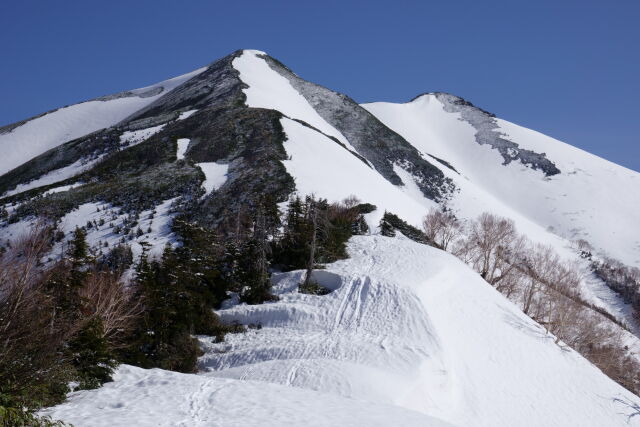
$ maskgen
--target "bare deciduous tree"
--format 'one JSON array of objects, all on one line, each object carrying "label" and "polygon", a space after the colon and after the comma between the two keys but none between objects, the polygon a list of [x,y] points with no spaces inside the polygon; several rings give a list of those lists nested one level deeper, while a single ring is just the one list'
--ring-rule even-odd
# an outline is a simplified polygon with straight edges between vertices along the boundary
[{"label": "bare deciduous tree", "polygon": [[432,208],[423,220],[423,230],[428,238],[441,248],[444,250],[448,250],[449,246],[462,234],[462,228],[460,223],[453,213],[440,209]]},{"label": "bare deciduous tree", "polygon": [[116,348],[122,345],[122,339],[132,330],[138,317],[141,313],[142,309],[141,301],[133,300],[133,290],[119,281],[117,275],[111,272],[93,272],[86,280],[83,287],[78,290],[83,302],[83,308],[86,318],[99,317],[102,322],[104,336],[112,347]]}]

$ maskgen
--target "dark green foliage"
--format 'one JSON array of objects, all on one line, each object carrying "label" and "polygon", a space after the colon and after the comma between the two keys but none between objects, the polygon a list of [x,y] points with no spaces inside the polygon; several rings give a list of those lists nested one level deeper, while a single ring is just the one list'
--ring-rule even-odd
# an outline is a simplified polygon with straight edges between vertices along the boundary
[{"label": "dark green foliage", "polygon": [[381,230],[381,234],[385,236],[395,236],[395,230],[399,231],[406,237],[419,243],[432,245],[432,243],[428,237],[420,230],[410,225],[394,214],[387,212],[386,211],[380,223]]},{"label": "dark green foliage", "polygon": [[287,212],[283,236],[278,242],[274,256],[274,264],[285,271],[309,267],[310,252],[315,227],[316,238],[314,262],[319,264],[333,262],[347,257],[346,248],[346,243],[351,236],[357,234],[364,234],[369,231],[363,215],[376,207],[368,204],[358,204],[356,199],[348,199],[341,203],[329,204],[323,199],[317,200],[312,197],[307,197],[303,202],[299,197],[295,197],[290,200]]},{"label": "dark green foliage", "polygon": [[34,409],[30,409],[23,406],[11,398],[11,396],[4,394],[0,392],[0,426],[5,427],[61,427],[69,425],[59,421],[55,421],[48,417],[41,417],[36,415]]},{"label": "dark green foliage", "polygon": [[385,210],[385,213],[382,218],[379,225],[380,229],[381,235],[388,237],[393,237],[396,235],[394,227],[391,224],[388,219],[388,214]]},{"label": "dark green foliage", "polygon": [[315,282],[311,281],[312,282],[300,284],[298,289],[299,293],[301,293],[320,296],[330,294],[331,290]]},{"label": "dark green foliage", "polygon": [[67,351],[71,354],[70,359],[78,374],[80,384],[79,389],[92,389],[112,380],[111,376],[115,367],[117,364],[106,340],[103,327],[102,321],[99,317],[95,317],[88,320],[75,337],[69,343]]},{"label": "dark green foliage", "polygon": [[69,242],[69,247],[67,251],[67,259],[52,269],[51,273],[47,282],[46,287],[47,291],[55,305],[55,309],[60,313],[59,316],[67,316],[69,321],[76,319],[80,316],[81,299],[79,294],[79,290],[87,276],[86,264],[90,261],[88,253],[88,246],[86,242],[86,232],[81,228],[77,228],[74,232],[74,236]]},{"label": "dark green foliage", "polygon": [[144,254],[138,267],[137,282],[140,297],[144,303],[144,314],[127,348],[121,351],[121,358],[128,363],[148,368],[155,367],[183,372],[195,372],[199,349],[194,334],[211,335],[221,338],[227,332],[233,329],[222,324],[213,311],[227,296],[233,282],[221,274],[223,261],[228,259],[214,232],[177,219],[173,227],[182,238],[182,245],[175,249],[167,247],[161,260],[149,261]]},{"label": "dark green foliage", "polygon": [[88,255],[88,246],[86,240],[87,233],[84,229],[76,227],[73,239],[69,242],[70,246],[69,249],[68,254],[74,266],[79,266],[86,263]]},{"label": "dark green foliage", "polygon": [[280,268],[285,271],[297,269],[305,267],[308,257],[308,253],[307,242],[311,233],[310,226],[306,219],[306,215],[307,207],[297,195],[290,200],[287,211],[284,232],[282,238],[278,243],[274,257],[274,263]]},{"label": "dark green foliage", "polygon": [[123,272],[131,266],[133,262],[133,254],[129,245],[118,244],[111,249],[105,256],[100,259],[99,266],[102,270],[109,270],[115,272]]},{"label": "dark green foliage", "polygon": [[124,362],[147,368],[156,367],[183,372],[194,372],[198,353],[197,340],[190,335],[195,332],[195,321],[198,315],[192,311],[196,302],[193,296],[176,280],[177,276],[172,272],[175,265],[175,258],[171,250],[167,248],[162,260],[149,262],[145,254],[138,267],[137,285],[139,288],[140,298],[144,298],[145,310],[128,347],[120,351],[120,357]]}]

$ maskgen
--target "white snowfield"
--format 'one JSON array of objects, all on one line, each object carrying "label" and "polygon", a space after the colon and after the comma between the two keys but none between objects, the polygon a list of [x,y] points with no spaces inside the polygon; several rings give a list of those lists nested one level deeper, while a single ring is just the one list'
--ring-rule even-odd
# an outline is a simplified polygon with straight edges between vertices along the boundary
[{"label": "white snowfield", "polygon": [[236,305],[218,312],[223,318],[262,326],[241,334],[228,335],[224,343],[214,344],[210,337],[200,337],[206,353],[200,360],[204,373],[188,375],[122,366],[114,381],[95,391],[75,392],[65,404],[45,411],[52,416],[82,426],[168,425],[211,426],[330,426],[536,426],[619,426],[640,425],[640,417],[633,417],[640,399],[616,384],[573,350],[554,344],[554,339],[459,260],[444,252],[399,237],[364,236],[351,238],[349,246],[350,259],[339,261],[316,273],[317,280],[334,291],[325,297],[297,293],[301,272],[284,273],[274,278],[278,302],[254,306]]},{"label": "white snowfield", "polygon": [[235,59],[231,65],[240,73],[240,79],[250,87],[243,89],[248,107],[274,109],[293,119],[302,120],[320,131],[336,138],[352,150],[356,152],[344,135],[323,119],[312,106],[290,83],[287,79],[272,69],[264,59],[258,56],[266,54],[260,51],[252,50],[244,50],[241,56]]},{"label": "white snowfield", "polygon": [[[640,426],[640,399],[616,384],[574,351],[555,343],[551,336],[454,256],[400,237],[360,236],[349,241],[350,257],[315,273],[316,279],[334,292],[323,297],[297,293],[301,271],[274,275],[278,302],[254,306],[230,304],[218,313],[226,320],[261,326],[240,334],[228,335],[224,343],[213,343],[211,337],[199,337],[206,354],[200,358],[201,374],[191,375],[121,366],[112,382],[97,390],[74,392],[66,403],[43,412],[78,426],[375,426]],[[582,238],[629,265],[640,266],[640,175],[543,135],[498,119],[499,129],[522,148],[542,153],[562,171],[549,179],[516,160],[505,167],[500,153],[475,141],[475,130],[455,113],[447,113],[435,95],[424,95],[407,104],[374,103],[363,106],[401,135],[454,182],[459,190],[447,204],[464,220],[489,211],[515,220],[518,230],[537,242],[550,244],[565,257],[576,257],[568,247],[569,239]],[[400,167],[394,169],[406,185],[395,186],[350,152],[351,144],[283,77],[269,67],[259,51],[246,51],[232,62],[247,87],[244,91],[249,107],[276,109],[283,113],[284,146],[289,159],[282,162],[294,179],[297,191],[337,201],[353,195],[379,208],[366,217],[373,231],[386,209],[417,227],[433,202],[424,197],[410,174]],[[0,149],[7,154],[0,162],[0,175],[53,147],[96,130],[115,124],[205,69],[133,92],[139,94],[162,85],[163,91],[147,98],[135,96],[88,102],[54,111],[0,135]],[[115,232],[126,216],[110,205],[87,203],[63,217],[61,227],[68,235],[78,226],[105,218],[105,224],[89,227],[88,240],[93,247],[118,244],[123,237]],[[158,256],[165,244],[176,244],[170,225],[172,199],[140,215],[142,234],[130,242],[137,256],[146,242]],[[586,280],[584,294],[622,319],[632,315],[616,296],[596,280]],[[227,164],[201,163],[207,194],[227,181]],[[86,166],[81,161],[25,184],[31,188],[69,178]],[[160,130],[156,127],[122,134],[122,143],[137,144]],[[15,236],[31,223],[27,220],[6,227],[4,235]],[[190,141],[187,135],[177,141],[177,159],[184,159]],[[430,158],[430,154],[449,162],[459,174]],[[192,110],[180,113],[179,121],[196,112]],[[61,186],[50,191],[67,191],[71,186]],[[326,136],[336,137],[346,148]]]},{"label": "white snowfield", "polygon": [[426,156],[430,154],[448,161],[461,175],[455,173],[432,161],[453,179],[460,190],[450,205],[463,217],[474,217],[482,211],[491,211],[514,219],[519,229],[534,238],[553,239],[551,233],[570,240],[583,238],[601,252],[605,252],[629,265],[640,266],[640,174],[552,138],[497,118],[498,130],[522,148],[544,154],[562,173],[546,178],[541,171],[535,171],[516,160],[504,166],[502,156],[488,145],[479,145],[475,140],[475,128],[460,119],[460,113],[447,113],[435,95],[426,94],[406,104],[376,103],[362,105],[386,125],[401,135]]},{"label": "white snowfield", "polygon": [[50,185],[70,178],[90,169],[102,159],[102,155],[92,159],[81,159],[67,166],[54,170],[43,175],[36,179],[24,184],[20,184],[13,189],[2,194],[0,196],[5,197],[24,192],[29,190],[47,185]]},{"label": "white snowfield", "polygon": [[[534,241],[551,246],[566,259],[585,264],[570,247],[570,240],[585,238],[602,254],[606,253],[630,265],[640,266],[640,174],[538,133],[498,119],[499,129],[522,148],[543,153],[561,170],[560,174],[548,178],[516,160],[505,166],[498,151],[475,141],[476,129],[460,119],[460,113],[447,113],[435,95],[424,95],[407,104],[376,103],[362,105],[418,149],[426,159],[453,180],[458,190],[447,204],[463,220],[473,219],[483,212],[490,212],[514,220],[519,231]],[[355,195],[363,201],[377,205],[378,209],[366,216],[371,229],[376,229],[385,210],[396,214],[413,225],[420,228],[423,216],[437,204],[423,196],[412,176],[399,166],[394,168],[405,186],[394,186],[376,171],[327,136],[332,135],[343,141],[343,136],[325,121],[290,83],[267,64],[258,51],[246,51],[232,63],[248,87],[244,91],[249,107],[276,109],[286,115],[281,121],[287,139],[283,144],[290,159],[282,161],[289,174],[294,178],[297,190],[301,195],[314,194],[334,202]],[[636,321],[628,305],[601,281],[587,277],[582,286],[582,297],[634,327]],[[458,173],[444,166],[428,155],[432,155],[451,163]],[[292,119],[298,119],[310,124],[322,133],[304,126]]]},{"label": "white snowfield", "polygon": [[206,194],[208,194],[222,186],[227,180],[227,176],[229,165],[227,164],[222,164],[214,162],[205,162],[196,164],[202,171],[205,175],[205,179],[202,184]]},{"label": "white snowfield", "polygon": [[[9,132],[0,135],[0,150],[3,154],[0,164],[0,176],[33,158],[57,146],[101,129],[112,126],[161,97],[176,87],[207,69],[204,67],[189,73],[159,83],[151,86],[131,91],[132,95],[106,100],[92,100],[61,108],[28,121]],[[139,96],[146,93],[154,93],[159,92],[151,96]]]}]

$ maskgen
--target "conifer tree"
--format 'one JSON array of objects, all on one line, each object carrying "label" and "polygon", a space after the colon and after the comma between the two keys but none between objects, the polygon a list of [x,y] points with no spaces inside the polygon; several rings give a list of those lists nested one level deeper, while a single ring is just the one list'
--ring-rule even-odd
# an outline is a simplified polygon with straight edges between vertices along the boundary
[{"label": "conifer tree", "polygon": [[112,380],[111,376],[116,365],[116,362],[104,336],[104,331],[102,321],[99,317],[93,317],[88,320],[84,326],[69,344],[68,349],[71,355],[71,360],[79,375],[80,379],[80,389],[89,389],[96,388],[103,384]]},{"label": "conifer tree", "polygon": [[391,224],[388,220],[387,216],[387,212],[385,210],[385,213],[382,218],[380,222],[380,230],[382,235],[388,237],[393,237],[396,235],[394,227]]},{"label": "conifer tree", "polygon": [[266,215],[265,202],[261,201],[257,207],[254,221],[253,232],[251,238],[247,240],[243,246],[239,266],[239,274],[240,284],[244,286],[241,295],[241,300],[251,304],[255,304],[274,299],[270,291],[271,285],[269,267],[270,263],[271,249],[269,241],[276,229],[273,219],[269,221]]}]

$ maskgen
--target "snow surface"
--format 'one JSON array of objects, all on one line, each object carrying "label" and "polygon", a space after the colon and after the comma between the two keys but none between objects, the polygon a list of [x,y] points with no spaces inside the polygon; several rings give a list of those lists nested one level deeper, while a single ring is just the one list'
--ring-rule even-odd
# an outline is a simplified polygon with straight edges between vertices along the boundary
[{"label": "snow surface", "polygon": [[353,238],[348,245],[351,258],[330,265],[314,274],[319,282],[334,291],[327,296],[313,296],[296,292],[303,272],[284,273],[273,278],[279,302],[259,305],[238,305],[218,311],[224,320],[262,325],[243,334],[228,335],[225,342],[214,344],[211,337],[200,337],[206,353],[199,361],[205,372],[195,376],[122,366],[113,382],[98,390],[73,393],[69,401],[45,412],[78,426],[173,425],[444,425],[433,418],[458,426],[619,426],[640,425],[640,417],[629,418],[640,399],[616,384],[573,350],[554,344],[554,338],[451,254],[401,238],[362,236]]},{"label": "snow surface", "polygon": [[226,182],[229,165],[227,164],[221,164],[214,162],[205,162],[195,164],[202,170],[206,177],[202,184],[202,185],[205,190],[206,194],[208,194],[222,186]]},{"label": "snow surface", "polygon": [[120,144],[122,145],[131,146],[136,145],[146,140],[155,134],[161,131],[166,125],[162,124],[164,125],[160,125],[144,129],[133,131],[125,131],[120,137]]},{"label": "snow surface", "polygon": [[232,65],[240,74],[240,79],[250,87],[243,89],[248,107],[272,109],[277,110],[290,118],[302,120],[325,134],[335,137],[352,151],[356,152],[348,140],[336,129],[324,120],[302,95],[293,87],[287,79],[271,68],[265,60],[259,57],[263,52],[252,50],[244,50],[241,56],[234,59]]},{"label": "snow surface", "polygon": [[177,140],[177,160],[181,160],[185,158],[186,151],[187,151],[190,140],[191,139],[185,138],[181,138]]},{"label": "snow surface", "polygon": [[[5,197],[17,194],[36,188],[56,183],[70,178],[90,169],[94,166],[101,160],[103,156],[98,156],[97,158],[91,159],[81,159],[67,166],[51,171],[40,177],[25,184],[20,184],[13,189],[3,194],[2,197]],[[53,189],[49,191],[52,192]]]},{"label": "snow surface", "polygon": [[[104,242],[108,244],[106,252],[121,242],[122,235],[114,232],[115,226],[121,226],[123,221],[128,215],[106,203],[85,203],[64,216],[60,221],[59,229],[63,231],[69,240],[73,235],[73,231],[78,227],[86,226],[88,222],[104,220],[104,225],[87,228],[86,240],[91,248],[104,248]],[[148,247],[148,255],[152,258],[161,256],[166,244],[175,245],[177,241],[171,229],[171,224],[173,217],[170,206],[178,199],[170,199],[163,202],[154,209],[141,212],[138,225],[133,229],[134,238],[125,242],[131,247],[136,260],[142,253],[142,243]],[[66,242],[62,242],[53,251],[63,253]],[[138,227],[145,233],[141,236],[134,236]],[[152,219],[150,216],[155,209]]]},{"label": "snow surface", "polygon": [[[409,191],[415,183],[409,179],[407,188],[394,186],[381,175],[347,150],[326,136],[291,119],[285,118],[280,120],[287,138],[283,145],[290,159],[283,161],[288,173],[294,177],[297,191],[304,195],[315,194],[335,203],[355,194],[360,200],[376,205],[378,209],[366,217],[371,228],[377,227],[385,209],[395,213],[411,223],[419,225],[430,206],[436,206],[435,202],[430,201],[423,197],[414,198],[414,191]],[[407,177],[402,175],[403,180]]]},{"label": "snow surface", "polygon": [[148,370],[123,365],[116,372],[114,381],[95,391],[73,393],[68,403],[44,412],[50,415],[70,421],[77,427],[87,426],[98,427],[132,426],[141,427],[171,426],[200,427],[210,426],[223,427],[305,426],[314,427],[357,426],[386,427],[391,425],[413,427],[446,427],[450,425],[419,413],[408,411],[401,408],[342,398],[338,396],[254,381],[241,381],[204,376],[183,374],[156,369]]},{"label": "snow surface", "polygon": [[177,120],[182,120],[186,119],[194,114],[199,110],[196,109],[192,109],[194,110],[190,110],[180,113],[180,114]]},{"label": "snow surface", "polygon": [[[112,126],[161,97],[171,90],[207,69],[204,67],[189,73],[165,81],[155,85],[131,91],[133,95],[105,100],[93,100],[61,108],[34,119],[30,120],[7,133],[0,135],[0,152],[4,153],[0,161],[0,176],[18,166],[56,146],[104,128]],[[162,92],[152,96],[138,96],[158,88],[162,88]]]},{"label": "snow surface", "polygon": [[75,184],[71,184],[52,188],[43,193],[43,196],[56,193],[69,191],[70,190],[82,184],[80,183],[73,183]]},{"label": "snow surface", "polygon": [[[430,154],[448,161],[461,175],[449,171],[448,175],[460,189],[451,204],[461,217],[471,218],[483,211],[490,211],[514,219],[521,232],[555,246],[561,252],[563,245],[548,234],[553,234],[571,240],[583,238],[600,250],[629,265],[640,266],[640,230],[637,223],[640,218],[640,174],[544,135],[497,118],[497,123],[504,137],[518,144],[522,148],[545,154],[562,172],[548,178],[540,171],[536,171],[517,161],[504,166],[501,154],[487,145],[480,145],[475,140],[475,128],[460,119],[460,113],[447,113],[436,96],[427,94],[405,104],[377,103],[362,105],[386,125],[401,135],[425,155]],[[436,163],[446,174],[447,169]]]}]

